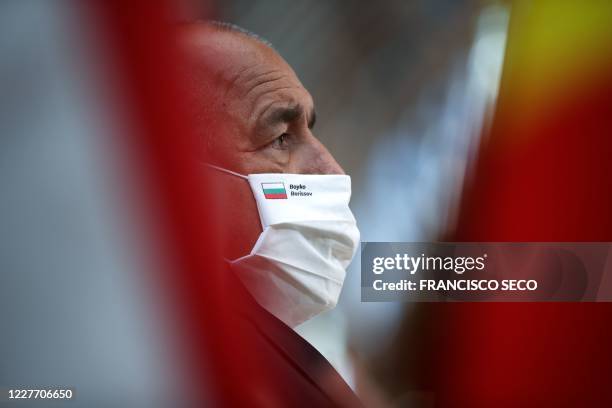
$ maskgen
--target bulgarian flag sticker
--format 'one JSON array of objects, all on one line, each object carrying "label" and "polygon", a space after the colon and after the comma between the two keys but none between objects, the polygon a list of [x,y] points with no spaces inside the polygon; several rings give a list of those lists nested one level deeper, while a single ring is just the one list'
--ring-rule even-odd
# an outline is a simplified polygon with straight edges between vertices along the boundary
[{"label": "bulgarian flag sticker", "polygon": [[268,183],[261,183],[264,195],[266,199],[287,199],[287,195],[284,184],[283,182],[272,182]]}]

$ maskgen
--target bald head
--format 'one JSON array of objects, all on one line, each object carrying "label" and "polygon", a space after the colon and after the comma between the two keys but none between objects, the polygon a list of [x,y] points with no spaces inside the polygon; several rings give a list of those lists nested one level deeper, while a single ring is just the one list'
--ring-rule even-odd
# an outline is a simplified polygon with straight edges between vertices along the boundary
[{"label": "bald head", "polygon": [[271,43],[260,36],[237,25],[230,23],[226,22],[214,21],[204,22],[211,27],[211,28],[221,32],[229,32],[237,34],[241,34],[246,36],[259,42],[271,48],[273,48]]},{"label": "bald head", "polygon": [[235,27],[216,23],[193,23],[183,26],[180,34],[181,44],[190,60],[190,75],[195,97],[203,97],[195,106],[202,113],[206,112],[207,125],[223,123],[222,129],[215,126],[214,132],[207,132],[208,145],[213,147],[212,155],[220,161],[246,173],[252,172],[337,173],[342,171],[329,153],[312,134],[315,118],[314,104],[311,96],[301,83],[295,73],[282,57],[262,39]]}]

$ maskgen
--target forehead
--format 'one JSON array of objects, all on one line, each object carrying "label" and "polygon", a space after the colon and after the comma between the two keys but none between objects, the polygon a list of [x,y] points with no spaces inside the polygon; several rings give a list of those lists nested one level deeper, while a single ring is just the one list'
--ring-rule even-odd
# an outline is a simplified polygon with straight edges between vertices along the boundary
[{"label": "forehead", "polygon": [[215,78],[214,85],[220,91],[224,101],[241,106],[241,110],[248,110],[250,115],[260,114],[267,106],[277,104],[300,105],[307,110],[312,109],[312,99],[297,77],[295,73],[283,58],[271,48],[264,44],[243,34],[230,32],[219,32],[208,29],[191,31],[187,37],[188,42],[197,59],[207,66],[200,74],[205,75],[211,75]]}]

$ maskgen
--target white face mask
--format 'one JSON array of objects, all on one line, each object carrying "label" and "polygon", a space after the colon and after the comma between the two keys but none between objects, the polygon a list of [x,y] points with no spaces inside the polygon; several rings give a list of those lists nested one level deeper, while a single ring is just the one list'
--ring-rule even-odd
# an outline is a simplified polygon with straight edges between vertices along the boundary
[{"label": "white face mask", "polygon": [[348,205],[351,193],[350,177],[346,175],[309,175],[272,173],[243,175],[215,166],[209,166],[223,172],[246,179],[249,183],[256,200],[263,230],[250,254],[230,262],[234,270],[258,303],[290,327],[294,327],[319,314],[336,306],[348,266],[356,252],[360,236],[355,219]]}]

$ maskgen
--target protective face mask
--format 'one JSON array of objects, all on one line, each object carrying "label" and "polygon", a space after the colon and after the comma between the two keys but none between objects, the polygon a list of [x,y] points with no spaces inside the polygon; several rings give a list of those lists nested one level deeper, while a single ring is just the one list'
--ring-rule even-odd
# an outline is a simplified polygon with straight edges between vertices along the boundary
[{"label": "protective face mask", "polygon": [[348,205],[351,193],[350,177],[346,175],[310,175],[273,173],[267,174],[251,174],[247,176],[214,166],[209,167],[247,180],[255,197],[263,230],[249,255],[228,262],[259,304],[290,327],[294,327],[319,314],[334,307],[337,303],[348,266],[356,252],[360,236],[355,219]]}]

